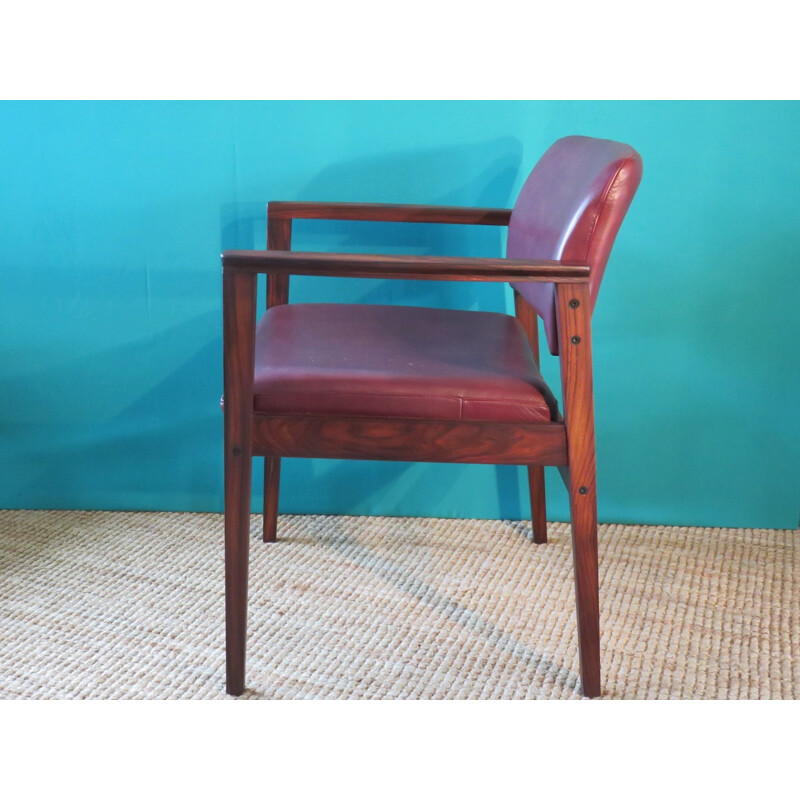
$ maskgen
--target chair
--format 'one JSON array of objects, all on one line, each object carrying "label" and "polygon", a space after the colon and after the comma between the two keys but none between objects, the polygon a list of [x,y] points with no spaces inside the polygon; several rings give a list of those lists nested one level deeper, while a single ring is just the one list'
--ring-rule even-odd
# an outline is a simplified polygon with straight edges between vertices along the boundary
[{"label": "chair", "polygon": [[[528,177],[512,210],[501,209],[301,202],[269,202],[266,251],[228,251],[223,254],[227,692],[236,696],[244,692],[251,476],[251,457],[265,456],[263,540],[275,542],[281,457],[295,457],[506,464],[528,466],[534,543],[547,541],[543,466],[558,466],[569,491],[582,690],[590,698],[601,693],[594,423],[590,318],[612,244],[641,179],[641,158],[630,146],[606,140],[571,135],[552,144]],[[293,219],[363,220],[508,226],[507,259],[290,252]],[[488,312],[384,306],[289,303],[289,275],[509,282],[514,290],[516,317]],[[562,413],[539,371],[538,316],[542,321],[550,351],[560,356]],[[267,313],[256,323],[257,274],[267,274]]]}]

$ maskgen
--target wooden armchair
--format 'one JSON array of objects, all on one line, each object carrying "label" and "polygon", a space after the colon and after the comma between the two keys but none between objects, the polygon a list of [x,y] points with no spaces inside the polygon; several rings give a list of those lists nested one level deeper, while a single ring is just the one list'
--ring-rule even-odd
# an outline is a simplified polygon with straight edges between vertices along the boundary
[{"label": "wooden armchair", "polygon": [[[600,670],[596,484],[590,317],[610,249],[641,178],[641,159],[629,145],[573,135],[556,142],[541,159],[525,183],[513,210],[419,206],[292,202],[269,203],[267,250],[223,252],[227,692],[238,696],[244,689],[252,456],[265,456],[264,542],[275,542],[281,457],[299,457],[507,464],[528,466],[534,542],[547,540],[543,466],[557,466],[569,490],[582,687],[587,697],[601,694]],[[290,252],[292,219],[395,221],[508,226],[507,259],[333,254]],[[288,304],[290,275],[510,282],[514,290],[517,317],[485,312],[367,305]],[[542,318],[551,353],[560,354],[563,412],[538,371],[538,316]],[[258,273],[267,273],[267,311],[256,325],[256,282]]]}]

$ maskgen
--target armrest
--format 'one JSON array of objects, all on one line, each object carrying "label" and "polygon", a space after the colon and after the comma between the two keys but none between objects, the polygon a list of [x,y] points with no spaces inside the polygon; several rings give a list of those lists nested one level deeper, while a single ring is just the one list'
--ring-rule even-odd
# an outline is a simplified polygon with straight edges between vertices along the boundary
[{"label": "armrest", "polygon": [[510,209],[409,205],[346,203],[324,202],[273,202],[268,203],[268,215],[270,219],[311,219],[376,221],[463,224],[507,226],[511,215]]},{"label": "armrest", "polygon": [[573,262],[520,260],[514,259],[376,255],[366,254],[341,254],[298,252],[273,250],[269,251],[225,251],[222,255],[223,272],[268,273],[274,275],[301,275],[428,280],[469,281],[583,283],[589,280],[590,266]]}]

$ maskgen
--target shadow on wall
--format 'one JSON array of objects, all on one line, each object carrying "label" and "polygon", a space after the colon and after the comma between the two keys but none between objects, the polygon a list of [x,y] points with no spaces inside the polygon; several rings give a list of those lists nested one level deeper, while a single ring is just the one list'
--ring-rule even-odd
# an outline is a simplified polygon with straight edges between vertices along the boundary
[{"label": "shadow on wall", "polygon": [[[522,150],[521,142],[510,137],[479,144],[352,160],[328,168],[290,196],[272,197],[268,186],[262,199],[222,205],[220,217],[222,249],[260,249],[265,247],[266,201],[275,200],[409,203],[507,207],[511,201],[511,191],[519,175]],[[293,225],[293,250],[368,253],[372,252],[444,255],[499,256],[503,251],[505,230],[490,226],[473,226],[298,220]],[[394,303],[471,308],[481,304],[502,308],[503,291],[497,285],[476,293],[474,285],[433,281],[405,281],[353,279],[323,279],[298,276],[292,280],[292,300],[306,302],[335,301],[373,303]]]},{"label": "shadow on wall", "polygon": [[[221,349],[219,313],[208,312],[151,336],[49,369],[44,377],[35,372],[16,382],[13,389],[33,398],[39,397],[41,383],[57,387],[70,424],[61,424],[57,414],[49,413],[50,421],[43,426],[44,410],[33,408],[29,425],[16,425],[4,439],[10,450],[25,448],[13,458],[19,469],[13,479],[27,507],[58,508],[193,510],[222,509],[222,478]],[[147,364],[170,363],[166,377],[143,391],[142,383],[149,375]],[[32,451],[29,443],[34,440],[25,427],[35,426],[40,447]],[[116,384],[111,398],[107,390],[111,383]],[[203,339],[206,343],[186,357]],[[74,421],[76,408],[83,423]],[[51,429],[43,436],[43,427]],[[210,331],[215,338],[208,342]]]},{"label": "shadow on wall", "polygon": [[[260,249],[265,247],[266,200],[414,203],[418,204],[510,207],[514,185],[521,177],[522,142],[508,137],[475,144],[356,159],[329,167],[289,196],[273,197],[268,194],[258,202],[238,202],[221,207],[221,237],[223,249]],[[282,473],[281,512],[394,513],[393,495],[402,507],[418,506],[420,511],[441,507],[442,498],[468,471],[487,467],[441,464],[420,465],[397,462],[358,462],[287,459]],[[474,226],[298,220],[293,225],[293,249],[302,251],[487,256],[499,257],[504,254],[505,228]],[[297,276],[291,279],[291,302],[334,302],[407,305],[506,311],[504,285],[460,282],[328,279]],[[521,518],[519,468],[497,466],[494,479],[502,517]],[[260,495],[262,482],[260,466],[254,473],[254,497]],[[263,278],[259,303],[263,309]]]}]

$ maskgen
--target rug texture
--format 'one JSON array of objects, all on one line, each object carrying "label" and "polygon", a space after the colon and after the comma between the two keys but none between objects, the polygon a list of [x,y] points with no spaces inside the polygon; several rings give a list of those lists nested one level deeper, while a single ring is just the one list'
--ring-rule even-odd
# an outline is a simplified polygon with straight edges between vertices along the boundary
[{"label": "rug texture", "polygon": [[[580,698],[569,525],[550,524],[548,545],[533,545],[528,522],[361,517],[281,516],[278,544],[260,542],[260,519],[252,517],[249,630],[246,698],[413,698],[468,699]],[[0,513],[0,698],[224,698],[223,520],[219,514],[6,511]],[[798,698],[800,694],[800,536],[797,531],[715,529],[605,525],[600,528],[601,630],[604,698]]]}]

